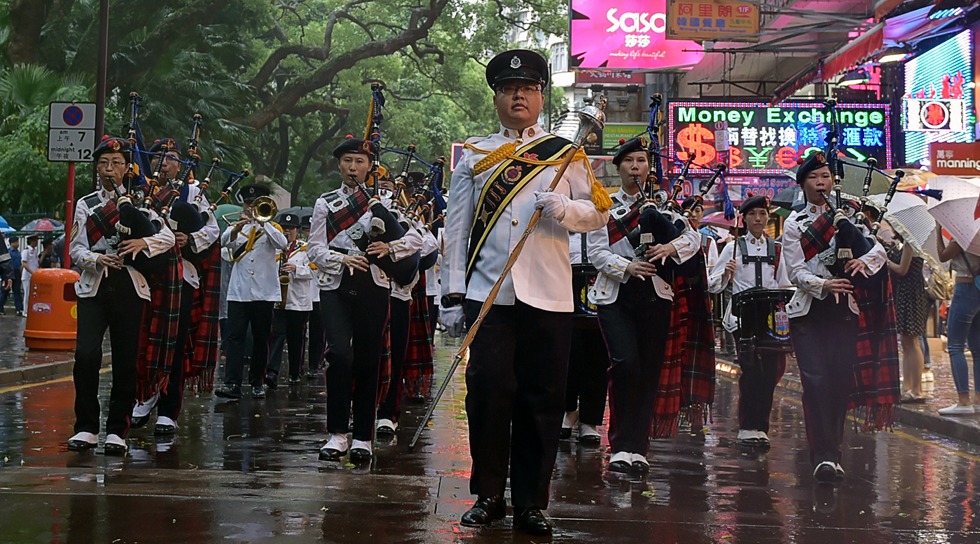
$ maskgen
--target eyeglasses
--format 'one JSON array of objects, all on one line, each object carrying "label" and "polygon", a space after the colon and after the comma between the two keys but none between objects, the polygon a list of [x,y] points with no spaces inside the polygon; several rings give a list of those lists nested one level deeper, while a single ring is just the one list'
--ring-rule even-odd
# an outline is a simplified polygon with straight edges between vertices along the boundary
[{"label": "eyeglasses", "polygon": [[112,161],[104,160],[100,160],[97,164],[97,168],[105,168],[110,166],[113,168],[117,168],[124,167],[127,163],[124,161],[120,161],[116,160]]},{"label": "eyeglasses", "polygon": [[513,95],[519,92],[522,94],[527,94],[539,92],[542,90],[542,86],[535,84],[506,84],[498,87],[496,90],[498,94],[509,95]]}]

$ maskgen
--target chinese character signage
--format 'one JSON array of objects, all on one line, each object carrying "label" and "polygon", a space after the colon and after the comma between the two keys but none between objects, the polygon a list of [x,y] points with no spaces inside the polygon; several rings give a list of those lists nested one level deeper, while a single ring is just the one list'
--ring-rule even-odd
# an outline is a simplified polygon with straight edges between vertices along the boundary
[{"label": "chinese character signage", "polygon": [[[671,102],[668,108],[669,156],[675,158],[672,171],[679,172],[681,163],[693,156],[694,164],[707,168],[718,161],[718,151],[725,146],[716,141],[716,129],[727,123],[729,173],[737,175],[777,175],[796,167],[798,158],[827,147],[828,124],[823,105],[815,102],[784,103],[774,106],[764,103],[738,102],[699,102]],[[887,104],[837,104],[840,125],[838,147],[847,157],[860,161],[872,156],[886,168],[891,168],[891,143],[889,129],[890,112]]]},{"label": "chinese character signage", "polygon": [[704,55],[702,47],[694,41],[666,39],[667,18],[666,13],[666,0],[570,0],[570,67],[580,69],[654,70],[692,66],[700,62]]},{"label": "chinese character signage", "polygon": [[667,39],[712,40],[741,41],[759,42],[760,22],[760,11],[758,6],[752,3],[729,0],[667,0]]},{"label": "chinese character signage", "polygon": [[933,142],[930,146],[930,157],[933,172],[938,175],[948,175],[970,177],[980,177],[980,142],[967,143]]}]

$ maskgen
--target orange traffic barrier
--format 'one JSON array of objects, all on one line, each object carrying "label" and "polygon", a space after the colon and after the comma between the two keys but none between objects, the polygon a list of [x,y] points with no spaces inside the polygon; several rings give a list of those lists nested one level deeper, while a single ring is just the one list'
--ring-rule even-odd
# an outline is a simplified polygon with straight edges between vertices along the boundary
[{"label": "orange traffic barrier", "polygon": [[26,346],[31,349],[44,350],[70,350],[75,349],[77,325],[77,299],[74,287],[79,278],[79,274],[73,270],[49,268],[36,270],[31,277],[30,285],[23,287],[29,291],[26,323],[24,333]]}]

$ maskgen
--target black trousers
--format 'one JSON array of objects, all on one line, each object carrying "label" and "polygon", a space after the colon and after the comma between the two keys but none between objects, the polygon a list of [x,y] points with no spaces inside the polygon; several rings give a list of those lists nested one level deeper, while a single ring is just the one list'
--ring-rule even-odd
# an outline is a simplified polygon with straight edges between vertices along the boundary
[{"label": "black trousers", "polygon": [[321,292],[321,311],[328,342],[327,359],[327,431],[332,434],[348,432],[352,408],[353,412],[352,438],[356,440],[369,441],[373,440],[384,329],[388,319],[389,289],[377,286],[368,272],[350,272],[345,270],[340,286],[334,290]]},{"label": "black trousers", "polygon": [[110,269],[108,276],[103,278],[98,291],[94,297],[78,298],[78,323],[75,360],[73,375],[75,390],[75,432],[87,432],[98,434],[100,430],[100,405],[98,399],[99,376],[102,360],[102,342],[107,329],[110,333],[112,366],[112,381],[106,425],[106,432],[125,438],[129,431],[131,413],[135,404],[137,371],[136,361],[145,300],[137,295],[128,271]]},{"label": "black trousers", "polygon": [[314,302],[312,312],[310,312],[308,327],[309,332],[308,337],[308,365],[310,370],[318,370],[322,369],[325,356],[326,342],[326,335],[323,323],[320,306],[320,302]]},{"label": "black trousers", "polygon": [[649,448],[649,439],[661,369],[663,362],[670,319],[671,302],[657,297],[651,282],[634,279],[622,284],[616,301],[612,304],[598,306],[598,317],[609,355],[609,388],[610,420],[608,430],[611,453],[625,452],[646,455]]},{"label": "black trousers", "polygon": [[791,319],[790,325],[793,345],[797,358],[803,390],[804,415],[811,462],[815,465],[824,461],[840,462],[846,413],[850,395],[854,387],[853,369],[857,362],[857,317],[850,310],[843,296],[838,304],[832,295],[823,300],[814,299],[806,316]]},{"label": "black trousers", "polygon": [[275,310],[270,345],[270,358],[266,373],[274,382],[281,369],[283,349],[288,343],[289,363],[289,375],[292,380],[298,379],[302,370],[304,356],[306,352],[306,331],[310,315],[310,311]]},{"label": "black trousers", "polygon": [[[512,501],[514,508],[547,508],[551,475],[557,454],[569,355],[572,313],[550,312],[534,308],[518,301],[514,306],[494,305],[485,318],[471,345],[466,375],[467,392],[465,402],[469,426],[469,440],[473,463],[470,484],[471,493],[480,496],[503,496],[509,463]],[[477,318],[482,302],[466,301],[464,308],[467,322],[471,324]]]},{"label": "black trousers", "polygon": [[379,406],[377,415],[378,419],[389,419],[397,423],[399,418],[401,397],[404,391],[402,375],[409,337],[410,302],[394,298],[390,298],[391,382],[386,395]]},{"label": "black trousers", "polygon": [[608,354],[597,318],[574,316],[565,402],[565,412],[579,411],[579,421],[594,426],[602,425],[608,387],[608,371],[609,363]]},{"label": "black trousers", "polygon": [[[738,383],[739,389],[738,411],[739,425],[740,430],[762,431],[768,433],[770,428],[770,416],[772,408],[775,389],[786,370],[786,354],[769,351],[757,351],[752,361],[745,361],[746,355],[739,353],[737,359],[741,369]],[[739,339],[738,330],[734,338]]]},{"label": "black trousers", "polygon": [[262,387],[268,360],[274,303],[270,301],[258,301],[246,302],[228,301],[228,342],[224,384],[228,386],[241,386],[244,373],[244,358],[248,331],[251,326],[252,340],[252,356],[249,365],[249,382],[252,387]]},{"label": "black trousers", "polygon": [[195,295],[195,289],[189,284],[183,281],[181,291],[181,302],[178,320],[178,331],[170,373],[168,385],[161,395],[157,405],[158,416],[164,416],[176,421],[180,413],[184,388],[184,368],[187,355],[187,341],[190,330],[191,313]]}]

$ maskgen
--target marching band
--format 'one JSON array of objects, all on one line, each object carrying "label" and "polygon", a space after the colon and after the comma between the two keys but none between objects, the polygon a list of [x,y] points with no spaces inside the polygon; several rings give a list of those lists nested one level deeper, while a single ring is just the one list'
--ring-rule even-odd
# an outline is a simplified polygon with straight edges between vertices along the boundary
[{"label": "marching band", "polygon": [[[710,295],[732,289],[722,323],[736,338],[739,390],[737,443],[742,447],[767,449],[774,391],[785,370],[787,354],[795,352],[802,380],[805,421],[815,481],[840,480],[844,419],[849,409],[864,409],[867,429],[888,428],[897,395],[897,361],[888,347],[894,333],[885,254],[864,211],[841,198],[833,151],[811,154],[796,175],[807,202],[786,220],[781,242],[766,234],[771,204],[763,195],[747,198],[738,210],[744,230],[722,247],[698,230],[706,193],[725,170],[720,165],[699,193],[679,204],[662,169],[655,96],[648,133],[622,142],[613,158],[622,187],[610,195],[596,180],[580,142],[565,140],[537,124],[549,81],[547,61],[535,52],[515,49],[495,56],[485,70],[500,128],[487,136],[470,138],[452,175],[449,208],[442,196],[442,158],[423,172],[410,172],[415,147],[410,147],[402,174],[393,178],[380,162],[381,87],[374,83],[369,129],[363,138],[348,136],[334,151],[343,185],[318,197],[310,214],[280,213],[266,185],[234,186],[248,174],[225,171],[215,158],[207,174],[198,180],[199,115],[183,155],[175,138],[161,138],[145,151],[134,131],[138,99],[134,99],[130,138],[105,138],[94,151],[100,188],[77,203],[69,239],[71,258],[80,269],[75,381],[75,428],[67,449],[79,451],[97,447],[102,423],[97,396],[103,337],[110,330],[113,360],[104,452],[125,455],[129,430],[146,425],[155,409],[154,434],[175,434],[185,386],[231,401],[241,399],[246,366],[252,400],[278,388],[286,346],[289,387],[299,387],[305,363],[307,379],[326,378],[326,439],[319,451],[320,461],[370,464],[375,440],[396,435],[403,397],[425,401],[431,388],[435,314],[448,337],[470,332],[465,374],[474,503],[460,518],[463,526],[483,527],[505,517],[508,480],[516,530],[549,535],[554,526],[545,514],[559,440],[576,436],[580,443],[598,447],[608,393],[608,471],[642,478],[650,469],[650,439],[672,437],[684,421],[697,433],[710,417],[716,375]],[[205,193],[214,171],[231,174],[213,204]],[[233,194],[244,208],[237,214],[218,214],[217,203]],[[219,317],[225,363],[218,385]]]}]

